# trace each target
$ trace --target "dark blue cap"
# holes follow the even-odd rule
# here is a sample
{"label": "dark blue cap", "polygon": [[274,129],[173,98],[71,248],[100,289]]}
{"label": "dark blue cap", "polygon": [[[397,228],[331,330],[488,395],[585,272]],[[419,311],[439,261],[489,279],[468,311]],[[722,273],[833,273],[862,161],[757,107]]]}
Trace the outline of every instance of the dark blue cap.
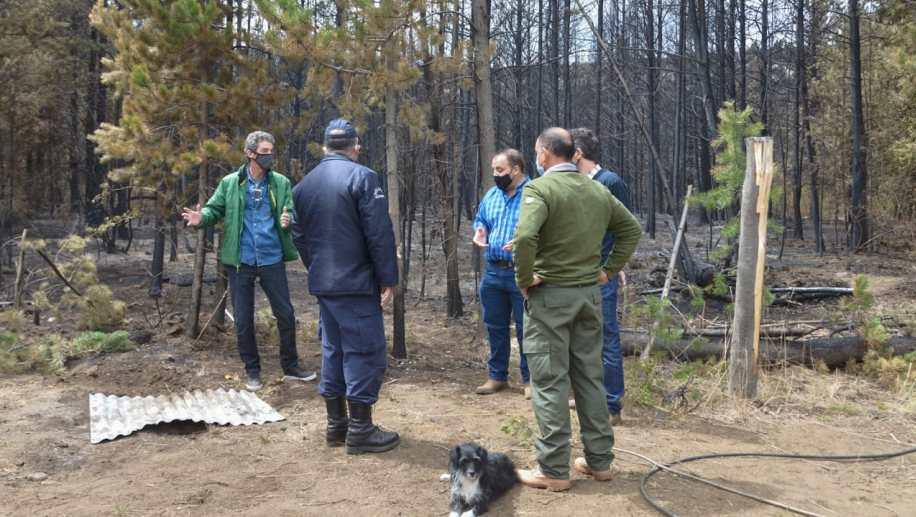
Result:
{"label": "dark blue cap", "polygon": [[326,142],[332,139],[354,139],[358,137],[358,134],[354,126],[346,119],[339,118],[331,121],[326,128],[324,135],[324,140]]}

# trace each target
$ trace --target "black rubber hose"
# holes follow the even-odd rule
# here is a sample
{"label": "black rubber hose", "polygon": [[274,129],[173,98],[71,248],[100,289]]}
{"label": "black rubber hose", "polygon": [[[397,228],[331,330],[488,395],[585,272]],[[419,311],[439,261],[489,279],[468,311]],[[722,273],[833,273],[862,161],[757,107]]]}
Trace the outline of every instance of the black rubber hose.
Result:
{"label": "black rubber hose", "polygon": [[[662,471],[666,471],[666,467],[707,459],[726,458],[766,458],[799,459],[838,462],[860,462],[881,461],[916,453],[916,447],[890,453],[861,455],[825,455],[766,453],[726,453],[699,455],[678,460],[664,466],[657,465],[642,477],[640,484],[640,492],[644,500],[658,512],[669,517],[676,517],[675,513],[664,508],[648,494],[647,484],[650,478]],[[694,475],[689,475],[673,471],[668,471],[675,475],[703,483],[724,491],[760,502],[805,515],[814,515],[742,491],[721,485]]]}

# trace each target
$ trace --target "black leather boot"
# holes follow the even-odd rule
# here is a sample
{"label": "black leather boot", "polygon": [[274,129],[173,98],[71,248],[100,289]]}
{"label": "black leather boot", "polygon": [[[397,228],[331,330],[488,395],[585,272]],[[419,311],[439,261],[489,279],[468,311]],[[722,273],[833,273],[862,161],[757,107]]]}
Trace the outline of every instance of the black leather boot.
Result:
{"label": "black leather boot", "polygon": [[335,397],[333,398],[325,398],[327,413],[327,422],[326,441],[328,446],[333,447],[343,446],[346,441],[349,422],[347,410],[347,400],[343,397]]}
{"label": "black leather boot", "polygon": [[347,454],[378,453],[390,450],[398,446],[400,442],[399,434],[395,432],[382,431],[378,426],[373,425],[372,418],[372,406],[354,401],[348,400],[350,419],[346,438]]}

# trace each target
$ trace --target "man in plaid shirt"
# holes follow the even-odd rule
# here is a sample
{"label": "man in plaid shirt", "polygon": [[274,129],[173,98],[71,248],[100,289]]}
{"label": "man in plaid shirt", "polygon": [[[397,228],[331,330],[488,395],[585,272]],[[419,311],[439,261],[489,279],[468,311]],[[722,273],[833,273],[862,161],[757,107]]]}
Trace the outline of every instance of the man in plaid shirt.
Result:
{"label": "man in plaid shirt", "polygon": [[511,245],[518,219],[522,188],[529,181],[524,169],[524,159],[521,153],[514,149],[506,149],[495,155],[492,161],[495,186],[488,191],[482,200],[474,224],[475,231],[473,242],[485,250],[486,268],[480,287],[480,300],[490,345],[490,353],[488,361],[488,380],[476,389],[476,394],[489,395],[508,387],[508,373],[510,350],[510,323],[514,318],[520,354],[521,381],[525,386],[525,396],[530,398],[528,366],[522,352],[524,300],[515,282],[515,274]]}

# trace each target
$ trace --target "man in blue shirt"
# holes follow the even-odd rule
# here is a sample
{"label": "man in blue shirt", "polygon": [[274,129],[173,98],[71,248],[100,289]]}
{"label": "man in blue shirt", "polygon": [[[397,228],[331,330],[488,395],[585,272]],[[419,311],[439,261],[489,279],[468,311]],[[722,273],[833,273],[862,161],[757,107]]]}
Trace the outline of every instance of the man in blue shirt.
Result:
{"label": "man in blue shirt", "polygon": [[361,147],[356,129],[345,119],[336,119],[329,124],[324,135],[325,157],[293,189],[295,219],[293,240],[309,273],[309,292],[318,298],[321,322],[322,356],[322,375],[318,391],[326,401],[327,418],[326,443],[330,446],[346,446],[347,454],[380,453],[396,448],[400,442],[399,433],[381,430],[372,420],[372,407],[377,402],[387,364],[387,349],[381,305],[389,302],[399,281],[393,226],[388,211],[388,201],[375,172],[357,162]]}
{"label": "man in blue shirt", "polygon": [[254,313],[254,285],[257,278],[268,298],[278,326],[280,341],[280,359],[285,379],[309,381],[316,379],[316,373],[303,371],[299,366],[296,344],[296,330],[294,310],[290,298],[284,261],[296,260],[297,255],[290,236],[290,210],[292,206],[290,182],[286,177],[272,169],[274,145],[274,136],[262,131],[254,131],[246,137],[244,151],[248,161],[235,172],[224,177],[204,208],[184,209],[182,216],[189,226],[209,226],[224,220],[224,227],[220,260],[226,268],[229,281],[239,353],[245,365],[248,390],[256,390],[261,387],[260,362],[255,336]]}
{"label": "man in blue shirt", "polygon": [[[619,276],[610,280],[601,287],[603,303],[603,334],[604,342],[602,360],[604,371],[604,381],[611,426],[621,424],[622,401],[624,393],[624,375],[617,310],[618,287],[625,284],[626,278],[622,270]],[[570,131],[577,151],[573,158],[580,172],[605,186],[628,210],[632,211],[629,192],[625,183],[619,175],[600,166],[597,162],[600,153],[598,140],[592,131],[586,128],[578,128]],[[601,258],[602,262],[606,261],[614,245],[614,234],[607,233],[603,241]]]}
{"label": "man in blue shirt", "polygon": [[510,351],[510,322],[514,318],[520,354],[521,381],[525,386],[525,396],[530,398],[529,372],[523,349],[523,328],[524,300],[515,282],[511,245],[517,225],[523,187],[529,180],[524,171],[524,159],[520,152],[514,149],[506,149],[494,156],[491,164],[496,185],[488,191],[482,200],[474,223],[475,231],[473,241],[478,247],[485,248],[486,268],[480,287],[480,300],[490,345],[490,353],[488,361],[488,380],[476,389],[476,394],[487,395],[500,391],[508,387],[508,367]]}

